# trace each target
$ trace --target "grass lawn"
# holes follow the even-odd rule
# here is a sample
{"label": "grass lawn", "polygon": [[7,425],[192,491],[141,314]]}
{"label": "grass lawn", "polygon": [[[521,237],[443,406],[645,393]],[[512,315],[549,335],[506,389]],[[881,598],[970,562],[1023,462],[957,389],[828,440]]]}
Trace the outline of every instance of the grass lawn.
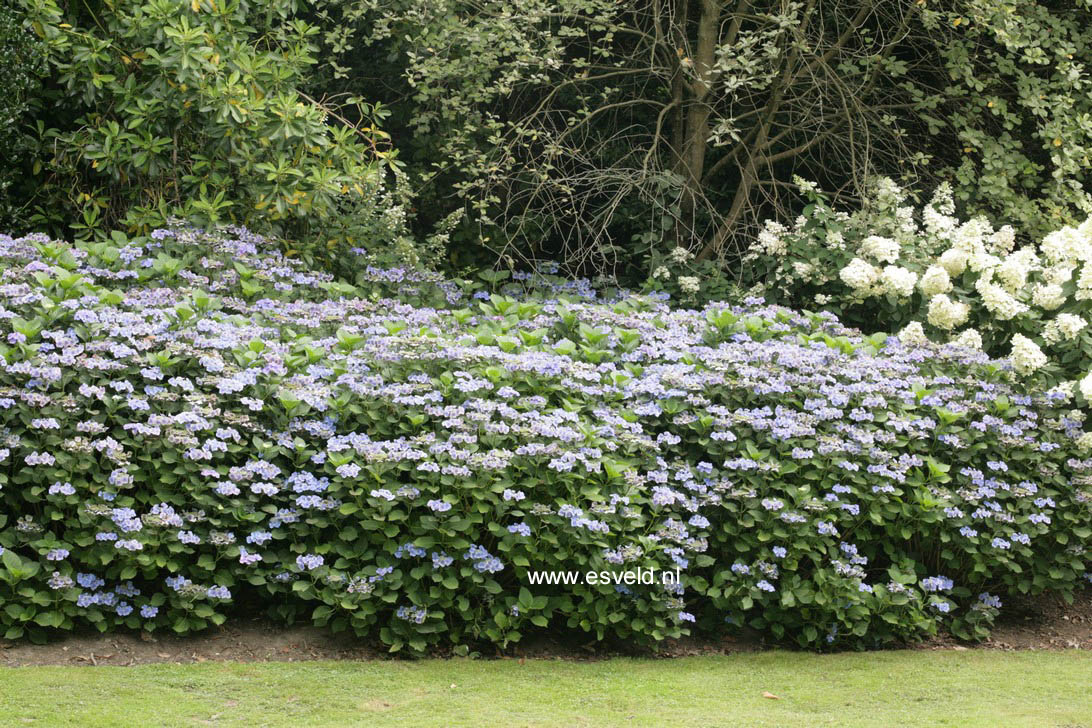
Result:
{"label": "grass lawn", "polygon": [[[762,726],[1025,726],[1092,727],[1092,654],[1077,652],[905,651],[825,655],[778,652],[664,660],[618,659],[597,662],[456,660],[274,663],[213,663],[124,667],[33,667],[0,669],[0,725],[75,726],[395,726]],[[780,700],[763,698],[764,690],[779,696]]]}

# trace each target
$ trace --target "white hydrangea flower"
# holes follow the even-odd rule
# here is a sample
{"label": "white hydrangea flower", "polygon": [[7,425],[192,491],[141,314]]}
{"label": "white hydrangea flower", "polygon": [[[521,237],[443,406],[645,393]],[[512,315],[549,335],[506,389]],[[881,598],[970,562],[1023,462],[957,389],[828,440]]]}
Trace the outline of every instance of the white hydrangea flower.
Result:
{"label": "white hydrangea flower", "polygon": [[1077,290],[1074,296],[1076,300],[1085,300],[1092,299],[1092,265],[1087,264],[1083,266],[1082,271],[1077,281]]}
{"label": "white hydrangea flower", "polygon": [[694,256],[686,247],[678,246],[671,250],[670,256],[673,261],[678,264],[684,264]]}
{"label": "white hydrangea flower", "polygon": [[912,295],[918,278],[917,274],[905,268],[898,266],[888,265],[883,270],[881,276],[884,292],[900,297],[908,297]]}
{"label": "white hydrangea flower", "polygon": [[1082,233],[1080,229],[1067,226],[1059,230],[1051,232],[1045,236],[1040,247],[1045,257],[1052,263],[1064,263],[1076,261],[1085,261],[1092,258],[1092,242],[1088,235]]}
{"label": "white hydrangea flower", "polygon": [[971,254],[977,254],[988,255],[985,243],[985,239],[993,233],[992,228],[988,222],[981,218],[975,218],[964,223],[951,231],[950,238],[953,248],[963,250]]}
{"label": "white hydrangea flower", "polygon": [[1045,282],[1052,284],[1061,286],[1072,279],[1075,268],[1069,264],[1061,264],[1052,266],[1043,270],[1042,275]]}
{"label": "white hydrangea flower", "polygon": [[992,283],[991,276],[983,276],[976,283],[976,289],[980,295],[987,310],[998,320],[1009,320],[1027,311],[1029,307],[1018,301],[1000,286]]}
{"label": "white hydrangea flower", "polygon": [[653,279],[669,279],[671,276],[670,270],[664,266],[660,266],[655,269],[652,275]]}
{"label": "white hydrangea flower", "polygon": [[953,248],[944,252],[938,260],[939,264],[946,269],[950,276],[957,277],[961,275],[966,269],[969,257],[969,254],[965,251]]}
{"label": "white hydrangea flower", "polygon": [[1079,383],[1079,390],[1086,400],[1092,402],[1092,372],[1081,379]]}
{"label": "white hydrangea flower", "polygon": [[859,296],[864,297],[870,295],[874,286],[880,277],[881,271],[875,266],[859,258],[855,258],[840,271],[840,279]]}
{"label": "white hydrangea flower", "polygon": [[1030,272],[1038,268],[1038,259],[1033,249],[1024,248],[1009,255],[994,271],[1002,286],[1011,293],[1016,293],[1025,286]]}
{"label": "white hydrangea flower", "polygon": [[957,220],[946,215],[937,209],[934,205],[930,204],[923,208],[922,219],[926,232],[932,236],[941,239],[949,239],[958,222]]}
{"label": "white hydrangea flower", "polygon": [[792,179],[793,183],[804,193],[816,193],[819,191],[819,187],[817,183],[803,178],[798,175],[794,175]]}
{"label": "white hydrangea flower", "polygon": [[808,279],[815,270],[812,264],[799,261],[794,261],[792,265],[793,269],[797,276],[803,279]]}
{"label": "white hydrangea flower", "polygon": [[992,252],[998,255],[1007,254],[1012,250],[1015,243],[1015,231],[1011,226],[1006,225],[994,232],[990,239],[990,247]]}
{"label": "white hydrangea flower", "polygon": [[831,297],[825,294],[816,294],[814,298],[816,303],[821,306],[830,303]]}
{"label": "white hydrangea flower", "polygon": [[929,205],[944,215],[953,215],[955,211],[953,188],[949,182],[943,182],[936,188]]}
{"label": "white hydrangea flower", "polygon": [[981,350],[983,344],[981,335],[976,329],[967,329],[958,336],[951,340],[950,343],[972,349]]}
{"label": "white hydrangea flower", "polygon": [[882,204],[889,205],[896,205],[904,200],[905,194],[894,180],[885,177],[877,181],[876,196],[877,200]]}
{"label": "white hydrangea flower", "polygon": [[1055,310],[1065,303],[1065,297],[1064,292],[1061,286],[1053,284],[1039,284],[1033,290],[1033,304],[1045,310]]}
{"label": "white hydrangea flower", "polygon": [[1028,375],[1047,365],[1048,359],[1035,342],[1020,334],[1016,334],[1011,338],[1012,349],[1009,357],[1014,369],[1021,375]]}
{"label": "white hydrangea flower", "polygon": [[1055,320],[1058,324],[1065,340],[1071,340],[1076,338],[1087,325],[1087,321],[1082,317],[1075,314],[1063,313],[1057,316]]}
{"label": "white hydrangea flower", "polygon": [[678,276],[678,283],[682,291],[687,294],[696,294],[700,289],[700,279],[695,276]]}
{"label": "white hydrangea flower", "polygon": [[1083,318],[1077,315],[1068,313],[1062,313],[1045,325],[1043,332],[1043,339],[1050,344],[1054,344],[1076,338],[1087,324]]}
{"label": "white hydrangea flower", "polygon": [[1089,240],[1092,240],[1092,217],[1090,217],[1076,227],[1078,234]]}
{"label": "white hydrangea flower", "polygon": [[900,247],[898,242],[889,238],[873,235],[866,238],[862,241],[860,248],[861,253],[880,262],[893,263],[898,259],[899,255]]}
{"label": "white hydrangea flower", "polygon": [[1086,451],[1092,448],[1092,433],[1083,433],[1080,437],[1075,440],[1076,446],[1081,450]]}
{"label": "white hydrangea flower", "polygon": [[965,323],[969,315],[970,307],[965,303],[954,301],[945,294],[936,294],[930,301],[928,308],[927,320],[931,325],[944,330],[949,331]]}
{"label": "white hydrangea flower", "polygon": [[901,206],[896,209],[896,219],[898,226],[900,232],[906,235],[915,235],[918,231],[914,218],[914,208],[911,206]]}
{"label": "white hydrangea flower", "polygon": [[919,284],[920,289],[925,296],[930,297],[942,293],[947,293],[952,290],[952,285],[948,271],[943,267],[939,265],[931,265],[921,277]]}
{"label": "white hydrangea flower", "polygon": [[765,254],[771,256],[779,256],[784,255],[787,251],[787,245],[783,236],[789,231],[784,225],[776,221],[770,220],[765,222],[762,230],[758,233],[756,246]]}
{"label": "white hydrangea flower", "polygon": [[915,321],[910,323],[901,331],[896,335],[900,342],[908,346],[920,345],[930,342],[920,322]]}
{"label": "white hydrangea flower", "polygon": [[980,272],[998,267],[1001,263],[1001,259],[996,256],[981,252],[975,252],[970,255],[968,262],[968,266],[972,272]]}

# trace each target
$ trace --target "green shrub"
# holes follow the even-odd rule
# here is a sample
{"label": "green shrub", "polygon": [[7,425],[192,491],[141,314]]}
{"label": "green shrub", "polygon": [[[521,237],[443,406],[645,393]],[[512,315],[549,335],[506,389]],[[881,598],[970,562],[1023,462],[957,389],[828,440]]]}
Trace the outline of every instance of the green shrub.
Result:
{"label": "green shrub", "polygon": [[[1003,596],[1052,590],[1068,595],[1088,574],[1092,461],[1075,457],[1081,417],[1055,410],[1052,397],[1011,387],[1009,368],[974,351],[861,336],[826,314],[803,314],[753,302],[677,312],[639,296],[596,302],[581,284],[570,295],[468,296],[457,286],[405,269],[365,269],[356,286],[308,271],[241,229],[213,235],[177,228],[144,238],[69,245],[40,237],[1,239],[3,342],[0,346],[0,548],[0,635],[38,639],[77,628],[195,631],[258,608],[283,621],[305,620],[382,639],[392,650],[513,643],[532,629],[569,629],[645,643],[686,634],[693,624],[716,633],[743,624],[808,647],[877,645],[920,638],[943,627],[969,639],[985,635]],[[610,580],[637,568],[681,573],[682,584],[533,584],[532,572],[606,571]],[[440,291],[440,306],[420,305]]]}
{"label": "green shrub", "polygon": [[18,183],[23,175],[20,164],[25,162],[29,145],[24,126],[32,95],[40,86],[39,76],[43,71],[43,46],[24,22],[24,15],[5,0],[0,6],[0,65],[5,71],[0,77],[0,149],[4,150],[5,165],[0,170],[0,225],[9,226],[22,223],[22,212],[15,203],[19,196],[13,194],[13,185]]}
{"label": "green shrub", "polygon": [[386,112],[359,99],[346,100],[359,124],[348,123],[345,109],[312,98],[302,91],[316,62],[315,28],[297,17],[296,0],[271,0],[264,3],[154,0],[125,0],[115,3],[60,3],[53,0],[23,0],[29,17],[46,43],[48,63],[56,78],[45,100],[41,155],[43,178],[35,199],[38,229],[75,230],[78,237],[106,237],[106,231],[120,227],[143,234],[176,215],[200,224],[244,223],[270,234],[294,238],[296,252],[324,265],[351,247],[397,247],[401,261],[417,262],[402,223],[404,197],[387,188],[394,157],[384,133],[376,128]]}

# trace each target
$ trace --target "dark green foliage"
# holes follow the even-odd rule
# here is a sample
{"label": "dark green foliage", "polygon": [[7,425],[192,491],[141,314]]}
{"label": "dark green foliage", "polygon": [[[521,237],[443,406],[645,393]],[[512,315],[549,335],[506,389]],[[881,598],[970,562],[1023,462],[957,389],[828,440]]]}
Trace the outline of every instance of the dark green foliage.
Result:
{"label": "dark green foliage", "polygon": [[25,175],[29,143],[25,127],[28,123],[27,112],[40,85],[39,77],[44,68],[44,45],[34,34],[26,22],[22,11],[9,0],[0,3],[0,106],[0,225],[8,229],[25,221],[19,204],[21,187],[25,193],[25,185],[19,185]]}

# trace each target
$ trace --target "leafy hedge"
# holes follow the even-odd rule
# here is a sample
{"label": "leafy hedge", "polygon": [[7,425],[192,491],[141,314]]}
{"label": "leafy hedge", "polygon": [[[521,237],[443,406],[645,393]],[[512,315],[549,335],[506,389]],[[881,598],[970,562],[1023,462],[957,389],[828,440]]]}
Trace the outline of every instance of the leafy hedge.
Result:
{"label": "leafy hedge", "polygon": [[[1009,592],[1071,591],[1089,574],[1092,464],[1072,452],[1081,429],[1079,413],[1058,412],[1047,396],[1011,389],[1009,365],[972,350],[928,345],[910,348],[882,335],[863,338],[826,314],[800,314],[755,302],[678,312],[640,296],[595,303],[585,287],[479,300],[447,282],[401,270],[368,270],[355,287],[300,268],[242,229],[214,235],[176,228],[144,238],[74,246],[40,237],[1,238],[0,451],[0,634],[37,639],[76,627],[199,630],[258,607],[284,621],[303,619],[380,638],[394,650],[511,643],[533,628],[570,628],[642,642],[745,625],[809,646],[872,645],[927,636],[942,625],[965,637],[982,637]],[[683,585],[531,585],[529,571],[677,568]]]}

